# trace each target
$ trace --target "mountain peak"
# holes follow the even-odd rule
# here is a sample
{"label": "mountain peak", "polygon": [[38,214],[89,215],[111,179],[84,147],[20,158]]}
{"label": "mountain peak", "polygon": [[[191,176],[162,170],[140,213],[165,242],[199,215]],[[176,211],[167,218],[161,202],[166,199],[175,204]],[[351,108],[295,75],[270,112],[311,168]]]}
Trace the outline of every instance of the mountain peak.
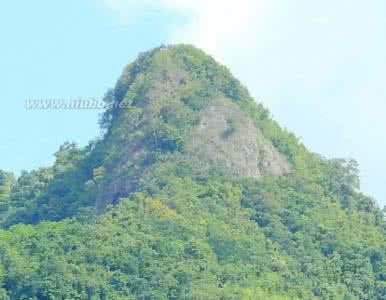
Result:
{"label": "mountain peak", "polygon": [[[100,186],[100,200],[103,204],[97,206],[102,207],[107,203],[113,203],[120,197],[127,194],[135,188],[138,172],[132,175],[129,169],[143,172],[159,160],[161,156],[169,155],[174,160],[178,158],[185,163],[190,164],[192,173],[198,176],[207,176],[211,174],[222,174],[234,177],[252,177],[256,178],[266,175],[278,176],[288,174],[292,168],[287,159],[262,132],[259,122],[254,116],[261,116],[264,112],[250,96],[247,90],[231,75],[230,71],[199,49],[186,45],[160,47],[140,55],[135,62],[126,67],[113,92],[109,94],[106,101],[113,103],[112,108],[105,113],[102,124],[107,130],[104,143],[116,152],[114,162],[108,162],[103,166],[110,174],[114,174],[114,180],[103,181]],[[129,166],[124,171],[121,166]]]}

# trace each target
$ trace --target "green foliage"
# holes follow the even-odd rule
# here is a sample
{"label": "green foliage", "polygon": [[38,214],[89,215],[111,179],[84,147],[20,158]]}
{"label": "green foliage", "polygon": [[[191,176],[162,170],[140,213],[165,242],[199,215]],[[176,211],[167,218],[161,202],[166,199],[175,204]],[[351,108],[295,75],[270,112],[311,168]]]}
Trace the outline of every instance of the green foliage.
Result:
{"label": "green foliage", "polygon": [[[114,89],[106,94],[105,101],[108,107],[100,121],[104,136],[81,149],[72,143],[63,144],[55,155],[56,161],[52,167],[22,173],[16,181],[9,173],[0,173],[0,299],[272,299],[386,299],[386,226],[383,212],[378,209],[374,200],[359,192],[358,167],[356,161],[328,160],[308,151],[296,136],[280,127],[261,104],[257,105],[245,89],[228,70],[194,47],[182,45],[155,49],[141,55],[137,61],[127,67]],[[237,104],[263,134],[290,161],[293,171],[286,176],[267,176],[260,178],[230,178],[215,168],[205,175],[195,173],[195,162],[183,151],[191,129],[198,124],[200,111],[215,99],[226,99]],[[236,120],[228,119],[224,138],[242,129]]]}
{"label": "green foliage", "polygon": [[8,212],[8,210],[10,203],[10,196],[13,184],[14,184],[14,175],[0,170],[0,222],[1,222]]}
{"label": "green foliage", "polygon": [[8,200],[11,189],[14,182],[14,178],[12,174],[5,172],[0,170],[0,202],[4,202]]}

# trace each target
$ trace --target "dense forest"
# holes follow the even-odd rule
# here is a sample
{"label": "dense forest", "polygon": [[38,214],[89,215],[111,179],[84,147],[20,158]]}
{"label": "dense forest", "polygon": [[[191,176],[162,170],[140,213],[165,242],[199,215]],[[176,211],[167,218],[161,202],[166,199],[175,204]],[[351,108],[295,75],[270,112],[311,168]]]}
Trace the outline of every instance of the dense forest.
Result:
{"label": "dense forest", "polygon": [[228,69],[200,50],[188,45],[158,47],[140,55],[137,60],[125,68],[115,87],[105,94],[106,110],[100,118],[101,135],[83,148],[69,142],[62,145],[55,155],[55,163],[50,167],[23,173],[18,177],[4,171],[0,173],[0,299],[281,299],[386,299],[386,225],[383,212],[373,199],[360,192],[358,164],[353,160],[327,159],[308,150],[295,135],[282,128],[272,119],[268,110],[256,102]]}

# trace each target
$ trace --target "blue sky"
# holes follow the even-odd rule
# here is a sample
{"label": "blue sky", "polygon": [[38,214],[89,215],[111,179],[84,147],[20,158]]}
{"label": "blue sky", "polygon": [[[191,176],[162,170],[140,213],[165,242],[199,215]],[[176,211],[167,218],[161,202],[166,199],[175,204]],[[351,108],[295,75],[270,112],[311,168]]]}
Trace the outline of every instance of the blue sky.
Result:
{"label": "blue sky", "polygon": [[271,0],[206,1],[202,0],[107,0],[61,1],[57,2],[37,0],[32,2],[16,0],[2,2],[0,12],[0,102],[0,168],[19,173],[23,169],[29,170],[52,163],[53,154],[64,141],[69,140],[84,144],[99,134],[97,122],[99,111],[27,111],[24,107],[26,99],[66,99],[100,97],[114,84],[124,66],[136,58],[138,53],[164,43],[189,42],[202,48],[228,66],[247,86],[256,99],[264,103],[280,123],[296,133],[310,149],[327,157],[351,157],[357,159],[361,166],[362,189],[386,206],[386,182],[384,171],[386,164],[386,2],[382,0],[333,1]]}

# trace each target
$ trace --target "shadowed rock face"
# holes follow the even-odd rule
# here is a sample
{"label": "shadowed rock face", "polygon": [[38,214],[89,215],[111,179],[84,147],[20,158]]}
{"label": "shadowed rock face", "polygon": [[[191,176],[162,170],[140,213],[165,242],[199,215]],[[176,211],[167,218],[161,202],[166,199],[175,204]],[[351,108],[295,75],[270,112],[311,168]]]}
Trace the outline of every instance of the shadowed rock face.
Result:
{"label": "shadowed rock face", "polygon": [[221,167],[227,174],[237,177],[252,177],[256,178],[266,175],[284,175],[289,173],[291,168],[285,157],[274,148],[271,142],[264,137],[261,132],[245,114],[239,109],[237,105],[226,99],[220,99],[215,101],[200,113],[200,121],[198,126],[192,130],[191,136],[186,148],[196,162],[195,165],[200,171],[205,173],[211,166]]}

